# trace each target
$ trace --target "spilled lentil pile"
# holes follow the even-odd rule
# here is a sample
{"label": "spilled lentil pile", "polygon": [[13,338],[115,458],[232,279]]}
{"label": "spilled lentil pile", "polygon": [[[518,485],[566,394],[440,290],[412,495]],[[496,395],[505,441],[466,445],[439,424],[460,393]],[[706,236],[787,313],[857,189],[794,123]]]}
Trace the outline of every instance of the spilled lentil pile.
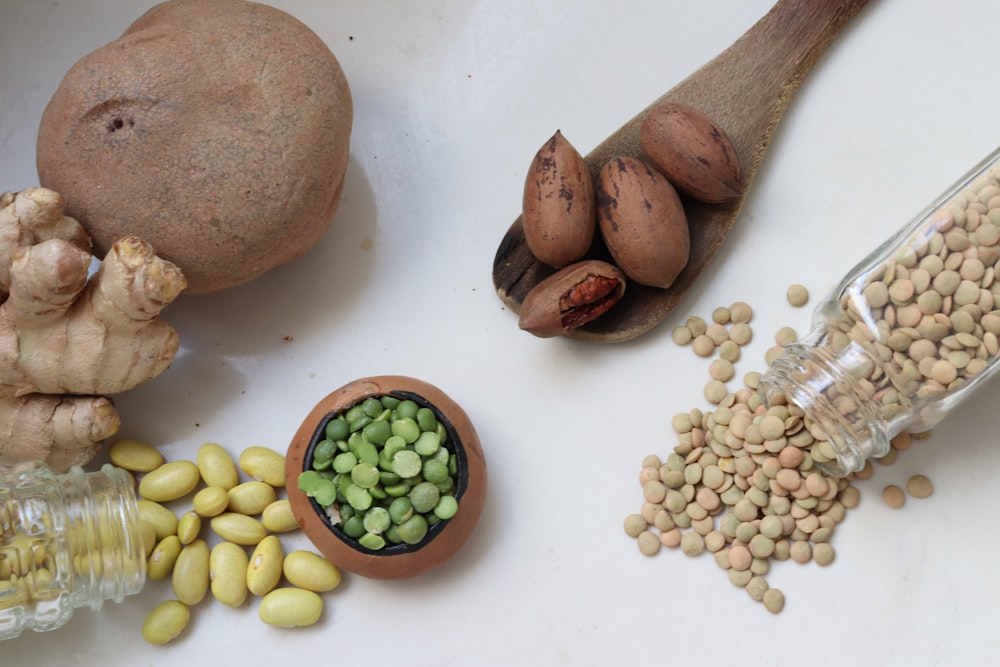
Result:
{"label": "spilled lentil pile", "polygon": [[[639,476],[644,499],[640,512],[625,517],[624,531],[635,540],[641,553],[652,557],[664,547],[695,557],[709,551],[733,584],[742,588],[769,611],[778,614],[785,606],[784,592],[769,585],[766,578],[774,560],[826,566],[836,559],[831,539],[837,526],[860,501],[860,492],[853,480],[870,478],[874,471],[870,461],[863,469],[844,478],[832,477],[818,468],[816,458],[828,445],[823,432],[811,425],[797,405],[785,404],[764,405],[757,392],[758,372],[744,374],[741,387],[733,392],[726,384],[736,376],[735,364],[754,335],[750,325],[753,312],[748,304],[741,302],[712,310],[711,322],[695,315],[673,330],[673,341],[711,360],[703,397],[713,406],[709,411],[696,408],[674,415],[671,422],[678,442],[664,459],[653,453],[644,458]],[[797,335],[791,327],[781,327],[764,357],[768,365]],[[892,440],[890,451],[877,462],[888,465],[918,437],[929,435],[903,433]],[[932,493],[930,479],[916,474],[906,486],[913,498],[925,498]],[[890,507],[902,507],[906,494],[900,486],[888,485],[882,496]],[[799,308],[808,302],[808,290],[795,284],[787,292],[788,303]]]}

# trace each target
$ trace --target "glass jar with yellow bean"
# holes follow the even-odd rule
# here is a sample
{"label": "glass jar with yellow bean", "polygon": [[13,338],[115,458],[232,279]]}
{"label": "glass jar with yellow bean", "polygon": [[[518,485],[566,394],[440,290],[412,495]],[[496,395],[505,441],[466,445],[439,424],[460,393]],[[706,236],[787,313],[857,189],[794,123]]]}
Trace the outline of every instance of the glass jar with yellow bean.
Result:
{"label": "glass jar with yellow bean", "polygon": [[76,608],[87,607],[98,611],[105,600],[119,601],[142,590],[146,577],[146,561],[137,502],[131,477],[123,470],[107,464],[94,473],[75,466],[60,476],[38,462],[0,469],[0,639],[16,638],[25,630],[43,631],[57,628],[69,620]]}
{"label": "glass jar with yellow bean", "polygon": [[917,432],[929,430],[1000,367],[1000,149],[961,178],[951,189],[851,270],[814,313],[812,332],[798,343],[788,344],[759,381],[760,394],[767,404],[791,403],[802,409],[815,442],[810,451],[814,462],[833,475],[843,476],[862,469],[866,460],[888,454],[890,439],[904,431]]}

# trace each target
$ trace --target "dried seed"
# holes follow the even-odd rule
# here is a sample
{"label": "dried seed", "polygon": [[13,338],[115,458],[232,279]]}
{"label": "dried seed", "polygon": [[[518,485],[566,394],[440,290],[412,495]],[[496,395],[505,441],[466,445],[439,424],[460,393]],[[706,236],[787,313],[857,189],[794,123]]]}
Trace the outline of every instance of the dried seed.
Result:
{"label": "dried seed", "polygon": [[529,249],[538,260],[553,267],[561,268],[581,259],[589,249],[596,230],[596,204],[593,181],[588,168],[581,155],[559,130],[538,150],[531,163],[526,176],[523,196],[522,223],[525,239]]}
{"label": "dried seed", "polygon": [[902,507],[905,503],[905,495],[902,489],[896,485],[887,485],[883,490],[883,501],[890,507],[897,509]]}
{"label": "dried seed", "polygon": [[907,491],[912,497],[920,499],[927,498],[933,494],[933,484],[924,474],[917,474],[910,477],[906,484]]}
{"label": "dried seed", "polygon": [[565,334],[601,316],[613,307],[625,292],[625,277],[618,268],[608,263],[595,260],[587,260],[570,265],[541,281],[530,290],[522,302],[519,324],[520,328],[539,337],[550,337]]}
{"label": "dried seed", "polygon": [[793,284],[787,288],[786,296],[788,303],[794,307],[800,307],[805,305],[808,301],[809,297],[809,293],[807,288],[800,284]]}

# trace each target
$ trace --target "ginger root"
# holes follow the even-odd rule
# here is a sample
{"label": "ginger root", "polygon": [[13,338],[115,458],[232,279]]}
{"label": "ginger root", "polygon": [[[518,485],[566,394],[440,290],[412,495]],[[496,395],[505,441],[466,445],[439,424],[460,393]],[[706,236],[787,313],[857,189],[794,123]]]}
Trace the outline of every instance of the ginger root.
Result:
{"label": "ginger root", "polygon": [[118,240],[91,276],[90,239],[79,223],[62,213],[62,200],[54,191],[38,188],[0,195],[0,339],[0,466],[26,460],[42,460],[58,472],[91,461],[106,438],[118,431],[121,420],[109,395],[124,392],[160,374],[170,365],[178,348],[178,333],[157,315],[186,288],[185,277],[175,265],[157,256],[151,246],[135,236]]}

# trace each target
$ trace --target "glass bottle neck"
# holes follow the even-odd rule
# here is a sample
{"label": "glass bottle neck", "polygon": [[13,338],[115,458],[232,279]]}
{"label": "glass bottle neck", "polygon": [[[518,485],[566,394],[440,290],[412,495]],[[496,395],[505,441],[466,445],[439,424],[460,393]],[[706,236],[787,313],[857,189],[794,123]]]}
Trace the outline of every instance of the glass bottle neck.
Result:
{"label": "glass bottle neck", "polygon": [[145,554],[136,496],[130,477],[122,470],[106,464],[100,471],[87,473],[78,467],[59,477],[65,503],[63,530],[57,532],[57,539],[63,540],[66,548],[62,551],[68,560],[67,565],[76,577],[73,593],[73,606],[99,609],[105,599],[119,602],[126,596],[139,592],[144,585],[146,570]]}
{"label": "glass bottle neck", "polygon": [[766,405],[788,401],[801,408],[810,424],[810,430],[822,438],[809,450],[814,463],[826,473],[839,477],[861,470],[868,458],[884,456],[889,450],[891,437],[903,427],[888,423],[866,383],[876,362],[861,346],[851,341],[835,343],[830,340],[833,335],[822,325],[802,341],[785,347],[760,379],[759,392]]}

